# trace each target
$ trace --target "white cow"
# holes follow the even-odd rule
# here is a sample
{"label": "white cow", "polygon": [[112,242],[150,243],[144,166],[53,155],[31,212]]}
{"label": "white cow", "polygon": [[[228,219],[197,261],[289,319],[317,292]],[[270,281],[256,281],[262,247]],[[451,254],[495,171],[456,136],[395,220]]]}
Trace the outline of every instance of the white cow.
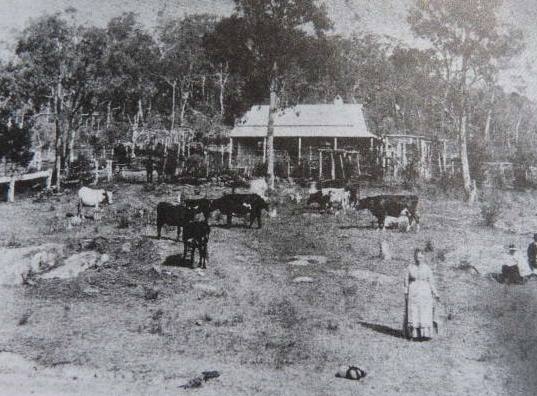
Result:
{"label": "white cow", "polygon": [[339,204],[344,210],[349,208],[350,192],[345,190],[344,188],[322,188],[321,191],[323,196],[328,195],[330,196],[330,202],[333,206],[333,204]]}
{"label": "white cow", "polygon": [[398,217],[386,216],[384,223],[385,228],[397,229],[403,232],[408,232],[410,229],[410,222],[409,215],[410,215],[409,211],[405,208],[400,214],[400,216]]}
{"label": "white cow", "polygon": [[78,193],[79,203],[83,206],[92,206],[98,209],[100,204],[112,204],[112,192],[107,191],[103,189],[93,189],[86,187],[81,187]]}
{"label": "white cow", "polygon": [[252,194],[257,194],[266,200],[267,198],[268,185],[265,179],[263,178],[258,178],[260,179],[255,179],[250,182],[250,187],[249,192]]}

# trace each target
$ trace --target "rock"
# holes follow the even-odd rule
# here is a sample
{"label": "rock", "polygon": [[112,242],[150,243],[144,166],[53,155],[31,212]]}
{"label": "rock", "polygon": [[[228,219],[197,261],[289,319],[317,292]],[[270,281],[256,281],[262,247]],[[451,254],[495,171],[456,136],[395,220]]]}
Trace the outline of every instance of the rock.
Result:
{"label": "rock", "polygon": [[99,252],[91,251],[87,251],[78,253],[71,256],[65,260],[64,264],[40,275],[41,278],[46,279],[56,278],[63,279],[73,278],[78,276],[82,272],[89,268],[95,267],[100,258]]}
{"label": "rock", "polygon": [[155,275],[161,276],[162,274],[162,270],[160,266],[158,265],[153,265],[150,270],[151,273]]}
{"label": "rock", "polygon": [[144,298],[147,300],[155,300],[157,299],[160,292],[158,289],[150,287],[145,286],[144,289]]}
{"label": "rock", "polygon": [[98,294],[100,292],[99,289],[93,287],[89,287],[83,290],[83,291],[85,294],[94,295]]}
{"label": "rock", "polygon": [[293,282],[296,283],[313,283],[314,281],[314,279],[310,277],[304,276],[300,277],[297,277],[293,279]]}
{"label": "rock", "polygon": [[380,248],[379,257],[383,260],[387,261],[392,259],[392,257],[389,245],[386,241],[381,241],[380,244]]}
{"label": "rock", "polygon": [[349,275],[357,279],[371,282],[376,285],[387,284],[394,284],[398,282],[397,278],[392,277],[372,271],[366,270],[357,269],[349,272]]}
{"label": "rock", "polygon": [[130,253],[131,249],[131,245],[130,242],[125,242],[121,247],[121,251],[125,253]]}
{"label": "rock", "polygon": [[290,262],[287,264],[294,266],[306,266],[311,265],[309,264],[311,263],[306,260],[302,259],[298,259]]}
{"label": "rock", "polygon": [[199,291],[207,295],[217,296],[221,296],[222,295],[222,291],[215,287],[204,283],[197,283],[193,285],[194,289]]}
{"label": "rock", "polygon": [[104,264],[109,262],[110,260],[110,256],[107,254],[102,254],[100,258],[98,264],[97,262],[97,266],[100,266]]}
{"label": "rock", "polygon": [[312,264],[316,264],[323,265],[327,263],[327,257],[318,255],[297,255],[292,258],[293,260],[289,262],[290,265],[299,266],[306,266]]}
{"label": "rock", "polygon": [[55,266],[59,258],[58,256],[58,252],[54,251],[42,251],[35,254],[32,258],[31,267],[34,272],[45,271]]}
{"label": "rock", "polygon": [[25,282],[29,283],[28,277],[34,274],[38,274],[46,268],[57,265],[63,256],[64,249],[64,245],[51,243],[36,246],[13,248],[0,248],[0,284],[7,285],[19,285]]}

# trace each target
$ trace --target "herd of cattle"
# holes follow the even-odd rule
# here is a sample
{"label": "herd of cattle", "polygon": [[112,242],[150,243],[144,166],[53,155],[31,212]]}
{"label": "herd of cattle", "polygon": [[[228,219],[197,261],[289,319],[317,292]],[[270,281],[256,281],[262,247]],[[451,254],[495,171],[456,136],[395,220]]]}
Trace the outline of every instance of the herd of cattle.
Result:
{"label": "herd of cattle", "polygon": [[[172,204],[168,202],[160,202],[157,206],[157,237],[161,239],[161,230],[164,225],[177,227],[177,240],[180,240],[182,229],[182,241],[184,245],[183,261],[187,259],[187,255],[190,251],[190,261],[193,265],[195,250],[199,252],[199,266],[205,269],[208,258],[208,246],[210,227],[208,223],[211,213],[217,211],[226,217],[226,225],[231,226],[233,216],[249,216],[249,228],[257,221],[258,228],[262,228],[262,210],[269,212],[268,199],[266,195],[268,188],[263,180],[255,180],[251,182],[250,193],[235,193],[227,194],[215,199],[206,198],[181,200],[180,204]],[[337,207],[344,209],[352,208],[358,210],[368,209],[377,219],[379,230],[395,225],[407,231],[414,225],[416,230],[419,230],[418,197],[414,195],[379,195],[358,199],[358,189],[346,188],[324,188],[318,191],[311,187],[306,202],[307,206],[316,206],[322,209],[329,209]],[[79,191],[79,216],[82,206],[93,206],[97,209],[101,204],[112,204],[112,193],[103,189],[99,190],[83,187]],[[300,194],[296,193],[290,197],[297,203],[302,201]],[[198,214],[203,214],[203,221],[195,220]]]}

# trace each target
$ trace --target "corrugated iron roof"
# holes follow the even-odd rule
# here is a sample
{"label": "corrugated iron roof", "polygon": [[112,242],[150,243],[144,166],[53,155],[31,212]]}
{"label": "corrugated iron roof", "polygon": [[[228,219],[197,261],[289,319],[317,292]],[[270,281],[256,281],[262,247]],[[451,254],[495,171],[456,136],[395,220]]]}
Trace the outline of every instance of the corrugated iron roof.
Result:
{"label": "corrugated iron roof", "polygon": [[[300,105],[278,111],[275,116],[274,137],[347,137],[378,138],[368,131],[363,114],[362,106],[358,104],[318,104],[314,105]],[[230,137],[266,137],[269,109],[269,105],[258,105],[252,107],[241,120],[236,123],[235,127],[231,132]]]}

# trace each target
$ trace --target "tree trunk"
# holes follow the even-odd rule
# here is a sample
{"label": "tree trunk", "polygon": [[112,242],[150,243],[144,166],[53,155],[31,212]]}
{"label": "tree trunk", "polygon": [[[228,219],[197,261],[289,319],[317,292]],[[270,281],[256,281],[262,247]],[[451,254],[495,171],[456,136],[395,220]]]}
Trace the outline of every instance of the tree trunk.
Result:
{"label": "tree trunk", "polygon": [[515,147],[519,146],[518,145],[519,137],[519,131],[522,119],[522,112],[520,112],[518,117],[516,125],[515,124],[514,139]]}
{"label": "tree trunk", "polygon": [[487,113],[486,121],[484,135],[484,140],[485,144],[488,144],[490,139],[490,128],[492,116],[492,112],[494,104],[495,98],[495,91],[493,91],[490,105],[488,110]]}
{"label": "tree trunk", "polygon": [[110,128],[111,124],[111,101],[109,101],[107,105],[107,112],[106,125],[107,131]]}
{"label": "tree trunk", "polygon": [[74,146],[76,135],[76,131],[73,125],[73,121],[71,116],[68,121],[68,144],[67,151],[68,163],[69,165],[73,163],[74,161]]}
{"label": "tree trunk", "polygon": [[61,116],[62,110],[61,106],[62,86],[61,82],[58,82],[56,90],[54,97],[54,111],[55,135],[55,167],[54,171],[56,188],[58,192],[61,187],[61,181],[62,151],[62,123]]}
{"label": "tree trunk", "polygon": [[142,123],[142,125],[144,121],[143,118],[143,113],[142,100],[140,97],[138,100],[138,123]]}
{"label": "tree trunk", "polygon": [[222,116],[224,116],[224,110],[225,112],[224,104],[225,92],[225,88],[227,81],[228,77],[227,72],[228,65],[226,63],[226,71],[225,73],[223,65],[220,65],[220,72],[218,73],[219,81],[219,88],[220,88],[219,92],[220,114]]}
{"label": "tree trunk", "polygon": [[[274,156],[274,116],[277,110],[278,100],[276,89],[276,79],[273,75],[270,88],[270,100],[268,120],[267,135],[267,174],[269,179],[268,186],[270,190],[274,190],[275,185],[274,164],[275,159]],[[276,63],[274,63],[274,70],[277,68]]]}
{"label": "tree trunk", "polygon": [[175,117],[176,97],[176,89],[177,81],[175,80],[172,85],[172,103],[171,122],[171,126],[170,130],[173,130],[175,126]]}
{"label": "tree trunk", "polygon": [[469,167],[468,155],[467,146],[467,115],[464,109],[460,122],[459,139],[459,143],[461,162],[461,167],[465,198],[466,201],[471,204],[475,201],[475,186],[471,178]]}
{"label": "tree trunk", "polygon": [[189,96],[189,92],[187,92],[182,94],[182,102],[180,116],[180,125],[183,126],[184,124],[184,118],[186,110],[186,107]]}

